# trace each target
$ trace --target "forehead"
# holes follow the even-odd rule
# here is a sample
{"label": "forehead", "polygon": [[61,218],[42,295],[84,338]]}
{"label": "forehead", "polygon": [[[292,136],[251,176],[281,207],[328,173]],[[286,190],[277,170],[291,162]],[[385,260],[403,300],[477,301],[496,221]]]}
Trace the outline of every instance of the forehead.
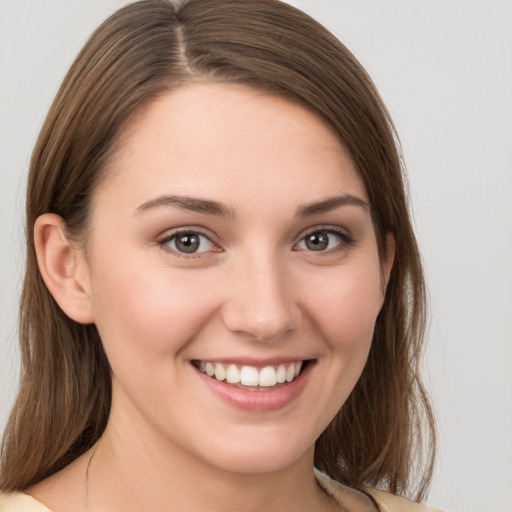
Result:
{"label": "forehead", "polygon": [[287,99],[242,85],[197,83],[181,88],[165,94],[149,105],[129,126],[119,150],[113,159],[109,179],[98,195],[124,195],[126,200],[142,203],[152,196],[165,193],[193,195],[207,197],[214,195],[234,205],[247,202],[246,195],[279,201],[295,197],[300,201],[308,202],[311,196],[331,196],[337,193],[354,193],[366,200],[366,193],[352,161],[338,138],[321,118],[307,109]]}

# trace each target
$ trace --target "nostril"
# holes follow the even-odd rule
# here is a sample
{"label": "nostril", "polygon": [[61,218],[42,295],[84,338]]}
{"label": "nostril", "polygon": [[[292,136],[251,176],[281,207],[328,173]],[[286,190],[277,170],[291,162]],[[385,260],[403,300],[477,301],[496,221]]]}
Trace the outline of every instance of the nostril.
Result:
{"label": "nostril", "polygon": [[279,340],[284,334],[297,328],[300,323],[300,313],[291,310],[294,306],[279,305],[268,303],[267,305],[258,307],[259,311],[255,311],[256,307],[250,304],[227,304],[223,311],[223,321],[228,330],[248,335],[256,340],[263,342]]}
{"label": "nostril", "polygon": [[244,333],[259,341],[276,341],[285,333],[296,328],[300,323],[301,315],[291,290],[290,280],[286,275],[286,271],[274,256],[261,255],[261,248],[250,254],[245,254],[238,259],[237,263],[239,267],[232,274],[226,298],[221,310],[225,326],[232,332]]}

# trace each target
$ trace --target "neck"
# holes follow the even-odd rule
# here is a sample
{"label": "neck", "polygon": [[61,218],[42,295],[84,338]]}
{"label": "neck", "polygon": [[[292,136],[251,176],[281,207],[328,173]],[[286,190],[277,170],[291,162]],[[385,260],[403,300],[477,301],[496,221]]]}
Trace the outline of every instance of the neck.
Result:
{"label": "neck", "polygon": [[246,512],[258,511],[307,510],[322,510],[321,504],[328,501],[316,483],[313,473],[313,448],[288,467],[253,473],[242,473],[216,467],[161,439],[156,442],[154,437],[139,436],[131,437],[130,432],[111,421],[91,457],[87,475],[88,510],[122,510],[126,512],[138,510],[166,510],[222,512],[235,509]]}

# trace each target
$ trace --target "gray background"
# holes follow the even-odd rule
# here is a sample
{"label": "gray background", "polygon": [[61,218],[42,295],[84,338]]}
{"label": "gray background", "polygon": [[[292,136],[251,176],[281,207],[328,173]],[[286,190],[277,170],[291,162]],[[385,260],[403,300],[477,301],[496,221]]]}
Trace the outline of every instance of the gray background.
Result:
{"label": "gray background", "polygon": [[[439,458],[429,502],[453,512],[512,512],[512,98],[512,1],[496,0],[296,0],[292,2],[324,23],[353,51],[373,77],[399,129],[409,170],[415,224],[424,256],[432,303],[431,339],[426,360],[428,386],[436,404],[440,430]],[[30,153],[46,111],[67,68],[85,40],[99,22],[124,2],[119,0],[0,0],[0,355],[0,431],[4,424],[15,393],[18,358],[16,344],[16,313],[23,263],[23,194]]]}

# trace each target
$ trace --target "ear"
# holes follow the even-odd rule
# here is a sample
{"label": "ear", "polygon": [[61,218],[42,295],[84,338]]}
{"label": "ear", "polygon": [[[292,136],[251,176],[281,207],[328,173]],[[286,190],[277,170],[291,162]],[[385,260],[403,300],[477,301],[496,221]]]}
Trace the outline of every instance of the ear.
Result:
{"label": "ear", "polygon": [[49,291],[66,315],[77,322],[85,324],[94,322],[92,311],[89,282],[89,273],[87,263],[83,253],[83,249],[73,243],[67,238],[64,221],[60,216],[53,214],[44,214],[37,218],[34,229],[34,235],[35,247],[39,269]]}
{"label": "ear", "polygon": [[385,252],[382,256],[381,261],[381,289],[384,297],[386,289],[390,276],[394,261],[396,244],[395,239],[392,233],[387,233],[385,240]]}

